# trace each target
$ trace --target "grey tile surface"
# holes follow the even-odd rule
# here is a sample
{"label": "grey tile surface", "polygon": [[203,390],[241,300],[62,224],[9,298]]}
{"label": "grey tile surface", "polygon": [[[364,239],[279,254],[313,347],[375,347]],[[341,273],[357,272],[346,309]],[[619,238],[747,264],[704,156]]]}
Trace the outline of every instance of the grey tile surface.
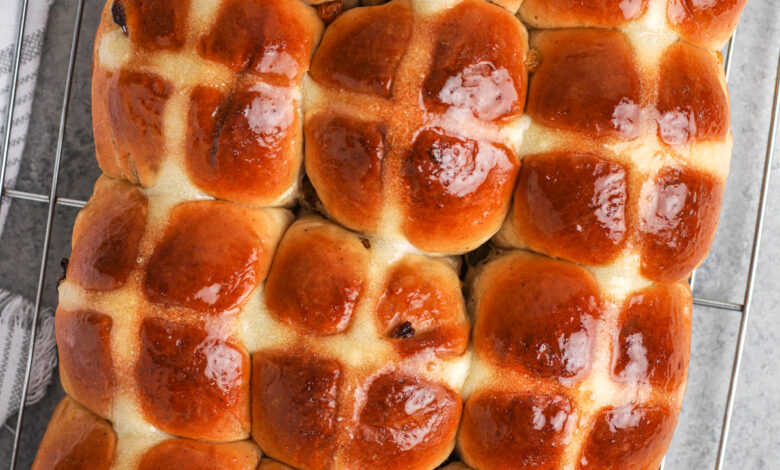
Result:
{"label": "grey tile surface", "polygon": [[[771,107],[771,100],[780,43],[780,2],[776,0],[749,0],[738,34],[731,84],[733,130],[735,142],[731,173],[716,243],[697,280],[696,295],[742,303]],[[750,324],[726,468],[739,470],[774,469],[780,461],[780,375],[777,371],[780,342],[780,323],[774,310],[780,301],[780,174],[776,174],[775,183],[771,190],[752,319]],[[694,317],[690,382],[681,419],[668,459],[668,469],[713,469],[739,322],[739,314],[696,307]],[[71,34],[75,15],[76,0],[56,0],[49,21],[26,153],[17,189],[48,194]],[[60,196],[87,199],[99,172],[94,160],[90,116],[89,78],[92,41],[103,0],[87,0],[60,178]],[[0,286],[33,298],[35,293],[46,214],[44,204],[15,201],[0,244]],[[27,409],[22,442],[22,455],[18,468],[29,468],[50,415],[64,391],[58,382],[51,385],[46,399]],[[67,256],[75,209],[57,208],[43,304],[56,306],[55,282],[60,257]],[[12,436],[5,428],[0,429],[0,469],[7,468]],[[16,14],[18,0],[4,0],[5,14]]]}

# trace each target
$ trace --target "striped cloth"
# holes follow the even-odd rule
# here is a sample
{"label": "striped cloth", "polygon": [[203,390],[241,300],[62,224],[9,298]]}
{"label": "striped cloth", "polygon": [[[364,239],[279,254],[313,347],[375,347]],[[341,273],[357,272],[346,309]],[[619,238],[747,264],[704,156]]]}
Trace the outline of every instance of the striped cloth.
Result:
{"label": "striped cloth", "polygon": [[[29,345],[31,324],[33,315],[33,305],[27,300],[0,289],[0,423],[4,423],[19,407]],[[49,10],[53,0],[29,0],[26,26],[21,59],[6,176],[6,187],[14,187],[20,168],[28,127]],[[4,11],[0,18],[0,125],[0,152],[5,138],[6,119],[11,87],[19,18],[22,5],[22,0],[3,2]],[[44,396],[56,363],[56,348],[54,338],[54,320],[52,311],[46,310],[41,313],[27,404],[35,403]],[[4,199],[0,211],[0,238],[2,233],[10,205],[10,199]]]}
{"label": "striped cloth", "polygon": [[[20,169],[26,135],[31,115],[32,105],[49,9],[53,0],[29,0],[25,34],[23,44],[10,145],[6,175],[7,187],[13,187]],[[18,20],[21,12],[22,2],[10,0],[8,7],[0,16],[0,121],[3,125],[0,129],[0,152],[5,138],[6,119],[12,82],[12,77],[18,29]],[[11,201],[5,199],[0,210],[0,236],[1,236]]]}
{"label": "striped cloth", "polygon": [[[33,307],[32,303],[19,296],[0,290],[0,423],[4,423],[8,417],[17,412],[20,402],[29,345]],[[45,309],[41,313],[32,368],[27,400],[28,405],[39,401],[45,394],[52,377],[52,373],[57,361],[54,327],[54,315],[50,309]]]}

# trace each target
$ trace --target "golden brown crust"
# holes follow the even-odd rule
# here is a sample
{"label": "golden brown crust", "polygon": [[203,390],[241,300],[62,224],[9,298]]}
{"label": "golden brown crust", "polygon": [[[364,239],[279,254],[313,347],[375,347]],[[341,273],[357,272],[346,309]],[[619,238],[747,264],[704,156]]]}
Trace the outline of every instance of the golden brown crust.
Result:
{"label": "golden brown crust", "polygon": [[464,353],[468,344],[469,325],[463,315],[464,306],[459,281],[452,270],[439,263],[432,263],[424,257],[408,255],[394,265],[388,275],[376,306],[376,318],[379,331],[384,332],[386,338],[393,342],[398,354],[410,356],[431,351],[439,357],[457,357]]}
{"label": "golden brown crust", "polygon": [[519,13],[520,17],[531,26],[538,28],[588,27],[612,28],[623,25],[642,16],[646,11],[648,3],[652,0],[531,0],[523,0]]}
{"label": "golden brown crust", "polygon": [[288,466],[273,460],[264,458],[261,462],[257,470],[295,470]]}
{"label": "golden brown crust", "polygon": [[107,291],[123,287],[136,264],[140,241],[146,228],[147,210],[148,203],[146,195],[135,186],[102,178],[95,185],[94,194],[89,203],[79,215],[75,224],[72,239],[72,251],[66,275],[87,290]]}
{"label": "golden brown crust", "polygon": [[594,27],[605,28],[624,27],[633,22],[642,21],[650,9],[657,10],[651,21],[664,20],[664,24],[653,24],[653,26],[667,28],[677,34],[686,41],[718,51],[733,33],[747,0],[715,0],[703,2],[682,0],[524,0],[519,10],[520,18],[532,27],[550,29],[580,27]]}
{"label": "golden brown crust", "polygon": [[256,354],[253,359],[253,426],[252,437],[270,456],[299,468],[312,469],[323,469],[328,467],[334,456],[337,445],[337,417],[338,397],[342,380],[342,367],[337,361],[300,354]]}
{"label": "golden brown crust", "polygon": [[[291,217],[285,210],[252,209],[220,201],[196,201],[180,203],[158,195],[150,195],[119,180],[103,177],[97,182],[96,191],[76,223],[73,260],[60,287],[61,299],[55,320],[60,353],[62,382],[67,392],[92,411],[112,420],[146,422],[169,434],[203,440],[228,441],[248,438],[250,430],[249,393],[250,357],[236,319],[246,314],[250,300],[263,284],[278,243]],[[133,408],[118,406],[129,401]],[[102,225],[113,229],[99,232]]]}
{"label": "golden brown crust", "polygon": [[371,468],[389,470],[401,467],[413,470],[420,470],[434,467],[449,455],[460,419],[462,404],[459,394],[442,385],[398,374],[384,374],[372,380],[364,391],[365,399],[355,426],[350,432],[354,437],[346,452],[346,466],[350,468]]}
{"label": "golden brown crust", "polygon": [[140,402],[146,419],[164,432],[188,438],[210,441],[230,441],[248,437],[250,427],[249,404],[249,382],[250,370],[248,354],[232,341],[220,338],[211,331],[195,327],[147,317],[142,323],[139,337],[140,349],[136,370],[136,378]]}
{"label": "golden brown crust", "polygon": [[66,396],[60,403],[55,410],[39,448],[36,458],[32,466],[32,470],[80,470],[87,468],[98,470],[107,470],[111,468],[115,458],[117,443],[117,438],[109,423],[100,419],[74,402]]}
{"label": "golden brown crust", "polygon": [[352,10],[339,17],[329,29],[312,61],[311,74],[313,79],[326,85],[363,93],[368,93],[387,98],[392,96],[396,71],[409,43],[412,29],[412,11],[400,2],[391,2],[385,5],[363,9]]}
{"label": "golden brown crust", "polygon": [[202,312],[228,312],[239,307],[256,286],[265,280],[273,250],[264,244],[264,234],[258,232],[248,219],[248,211],[240,206],[222,202],[202,201],[180,204],[171,211],[169,222],[145,269],[144,290],[147,297],[151,302],[171,307],[183,307]]}
{"label": "golden brown crust", "polygon": [[305,224],[295,224],[285,235],[280,245],[270,272],[266,292],[266,299],[270,312],[279,320],[309,334],[326,335],[341,333],[349,329],[356,306],[362,299],[367,274],[369,253],[355,235],[333,225],[323,225],[310,227]]}
{"label": "golden brown crust", "polygon": [[667,19],[672,28],[686,40],[713,49],[718,50],[729,38],[736,28],[740,15],[748,0],[716,0],[708,2],[696,2],[688,0],[669,0],[667,10]]}
{"label": "golden brown crust", "polygon": [[710,52],[682,42],[672,45],[666,52],[661,66],[657,107],[659,115],[657,119],[660,139],[669,146],[677,147],[694,142],[725,139],[728,134],[730,126],[730,118],[728,96],[719,79],[721,69],[719,61]]}
{"label": "golden brown crust", "polygon": [[127,433],[117,436],[110,423],[97,417],[67,397],[60,402],[53,415],[45,434],[32,468],[36,470],[75,470],[92,469],[101,470],[127,466],[128,449],[135,448],[129,455],[132,462],[131,468],[142,470],[168,470],[176,468],[191,470],[205,470],[217,468],[228,470],[254,470],[258,468],[271,468],[261,465],[261,451],[252,441],[244,441],[218,444],[182,439],[169,439],[161,440],[159,436],[149,441]]}
{"label": "golden brown crust", "polygon": [[381,217],[381,209],[384,203],[382,175],[386,153],[385,130],[381,123],[355,119],[351,117],[323,113],[312,116],[306,123],[307,154],[306,159],[306,167],[307,175],[315,188],[320,188],[317,194],[332,217],[355,229],[369,232],[376,231]]}
{"label": "golden brown crust", "polygon": [[461,426],[461,451],[475,468],[488,468],[498,470],[521,469],[549,469],[562,468],[562,459],[570,433],[577,420],[577,410],[570,400],[564,396],[483,392],[470,398],[465,408],[463,422]]}
{"label": "golden brown crust", "polygon": [[586,270],[568,263],[530,256],[510,263],[502,269],[485,274],[485,288],[479,292],[480,297],[479,306],[475,314],[474,346],[480,356],[502,367],[514,368],[530,376],[558,380],[577,381],[590,372],[594,354],[598,320],[603,316],[603,304],[596,281]]}
{"label": "golden brown crust", "polygon": [[230,443],[216,444],[180,439],[172,439],[161,442],[144,453],[137,467],[138,470],[169,470],[179,468],[190,470],[208,470],[216,468],[227,470],[257,470],[260,460],[261,452],[252,442],[246,441]]}
{"label": "golden brown crust", "polygon": [[603,410],[596,418],[580,459],[579,469],[602,469],[615,470],[627,468],[650,470],[659,466],[671,441],[677,418],[677,412],[672,410],[660,407],[640,407],[628,406]]}
{"label": "golden brown crust", "polygon": [[625,247],[630,234],[627,210],[629,189],[627,168],[622,164],[591,153],[558,152],[546,154],[529,155],[524,158],[517,186],[514,194],[512,220],[516,233],[528,242],[529,247],[545,252],[551,256],[566,259],[585,264],[598,265],[614,260]]}
{"label": "golden brown crust", "polygon": [[433,252],[457,252],[464,246],[468,246],[477,234],[494,232],[504,218],[517,172],[517,158],[511,150],[503,145],[463,138],[445,132],[439,128],[423,129],[418,133],[404,159],[401,169],[400,186],[403,192],[401,198],[404,209],[403,230],[411,243],[422,250]]}
{"label": "golden brown crust", "polygon": [[115,373],[111,348],[111,334],[113,319],[109,316],[98,312],[86,310],[69,312],[59,308],[55,316],[55,325],[61,381],[66,392],[75,400],[93,412],[105,418],[109,414],[114,397]]}
{"label": "golden brown crust", "polygon": [[644,276],[659,282],[670,282],[683,279],[702,262],[714,240],[715,232],[718,222],[724,186],[722,181],[710,175],[695,170],[671,168],[662,168],[658,173],[650,189],[646,192],[644,210],[640,214],[639,236],[641,245],[642,264],[641,269]]}
{"label": "golden brown crust", "polygon": [[[615,137],[628,140],[636,138],[639,132],[638,118],[640,99],[640,81],[630,44],[625,36],[618,32],[593,29],[573,29],[569,30],[540,32],[534,38],[534,45],[542,56],[541,66],[536,70],[530,82],[527,114],[544,125],[558,129],[580,132],[599,137]],[[620,106],[626,118],[615,120],[615,110]]]}
{"label": "golden brown crust", "polygon": [[614,379],[627,383],[649,383],[659,388],[672,392],[680,387],[687,378],[690,344],[691,320],[690,290],[683,284],[678,283],[650,287],[637,291],[625,300],[619,319],[620,330],[615,339],[611,370]]}

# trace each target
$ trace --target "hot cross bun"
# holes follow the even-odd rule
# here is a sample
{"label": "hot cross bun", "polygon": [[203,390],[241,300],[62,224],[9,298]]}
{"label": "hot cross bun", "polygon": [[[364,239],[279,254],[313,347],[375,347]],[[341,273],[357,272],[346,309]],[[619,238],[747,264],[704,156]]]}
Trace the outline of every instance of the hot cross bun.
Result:
{"label": "hot cross bun", "polygon": [[519,20],[502,8],[480,0],[464,0],[444,9],[436,2],[395,0],[383,5],[349,10],[329,26],[313,59],[310,76],[303,86],[306,97],[306,171],[327,213],[341,224],[384,238],[403,241],[426,253],[462,253],[476,248],[497,231],[506,214],[520,163],[512,145],[525,102],[527,34]]}
{"label": "hot cross bun", "polygon": [[153,426],[166,434],[201,440],[226,441],[248,438],[251,428],[249,403],[250,361],[247,338],[241,322],[258,303],[259,288],[266,279],[277,243],[293,216],[283,209],[251,209],[226,202],[208,200],[177,202],[165,197],[149,195],[141,189],[121,181],[103,177],[98,181],[92,198],[76,220],[73,238],[73,250],[64,281],[60,286],[60,302],[55,319],[63,386],[68,393],[92,412],[137,431]]}
{"label": "hot cross bun", "polygon": [[671,441],[686,385],[690,346],[692,297],[685,278],[701,263],[714,238],[732,148],[728,93],[718,48],[732,33],[746,0],[496,0],[364,0],[311,1],[291,0],[108,0],[94,45],[93,118],[98,162],[105,173],[74,225],[72,251],[55,316],[61,379],[67,395],[55,412],[34,464],[34,469],[329,470],[378,469],[451,470],[596,469],[655,470]]}
{"label": "hot cross bun", "polygon": [[552,256],[612,271],[621,276],[640,276],[655,282],[672,282],[686,278],[703,260],[714,238],[732,146],[728,97],[720,55],[692,44],[637,28],[651,19],[647,17],[615,31],[589,28],[534,31],[530,44],[538,58],[535,72],[531,74],[526,116],[531,120],[520,151],[523,162],[514,194],[512,211],[496,241],[501,245],[526,248]]}
{"label": "hot cross bun", "polygon": [[224,0],[207,2],[192,0],[115,0],[107,2],[95,42],[93,73],[93,121],[98,162],[107,175],[165,191],[178,191],[190,199],[205,195],[251,205],[274,206],[291,204],[297,194],[302,164],[302,117],[300,111],[300,83],[309,66],[310,55],[323,29],[314,9],[297,0]]}
{"label": "hot cross bun", "polygon": [[467,346],[469,326],[459,280],[451,260],[427,258],[416,254],[404,254],[315,217],[304,217],[295,222],[282,239],[265,284],[265,306],[251,322],[258,331],[252,365],[252,435],[268,456],[301,469],[350,468],[392,469],[397,468],[422,469],[434,467],[451,454],[463,404],[459,392],[468,368]]}
{"label": "hot cross bun", "polygon": [[687,375],[691,319],[691,295],[687,284],[615,283],[610,275],[565,262],[519,251],[500,254],[476,271],[471,290],[472,311],[475,317],[473,340],[475,355],[464,392],[466,402],[458,442],[459,451],[465,462],[475,468],[496,469],[574,468],[587,469],[655,469],[659,465],[672,436],[682,400]]}

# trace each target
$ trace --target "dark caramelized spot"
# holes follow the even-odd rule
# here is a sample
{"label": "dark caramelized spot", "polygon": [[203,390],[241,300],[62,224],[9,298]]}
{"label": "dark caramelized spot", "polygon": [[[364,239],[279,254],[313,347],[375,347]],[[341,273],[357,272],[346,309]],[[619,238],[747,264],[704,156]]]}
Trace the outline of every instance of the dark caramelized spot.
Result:
{"label": "dark caramelized spot", "polygon": [[557,396],[482,392],[472,397],[466,403],[459,441],[465,460],[479,468],[488,468],[492,470],[545,469],[553,470],[561,467],[561,461],[570,428],[576,423],[576,409],[568,398]]}
{"label": "dark caramelized spot", "polygon": [[407,257],[393,267],[386,281],[376,307],[376,314],[379,328],[391,340],[402,355],[410,355],[425,351],[432,351],[442,358],[457,355],[465,351],[468,339],[469,328],[459,282],[455,273],[443,265],[421,257]]}
{"label": "dark caramelized spot", "polygon": [[469,111],[479,118],[488,121],[520,115],[525,101],[526,73],[523,62],[527,48],[521,25],[517,19],[504,9],[479,0],[466,0],[444,13],[434,33],[437,42],[429,72],[422,86],[422,95],[427,108],[443,113],[450,107]]}
{"label": "dark caramelized spot", "polygon": [[555,153],[524,158],[514,198],[513,223],[516,233],[524,239],[528,246],[554,257],[559,257],[586,264],[602,264],[614,259],[625,245],[627,232],[626,211],[628,193],[627,182],[627,172],[624,165],[588,154]]}
{"label": "dark caramelized spot", "polygon": [[665,52],[661,67],[658,102],[658,117],[659,135],[663,141],[670,145],[681,145],[693,143],[700,140],[724,138],[728,133],[730,120],[728,100],[724,87],[718,78],[723,74],[714,54],[685,43],[676,43]]}
{"label": "dark caramelized spot", "polygon": [[139,177],[142,184],[148,185],[149,181],[158,170],[165,151],[165,142],[163,136],[163,112],[168,99],[173,91],[172,85],[158,75],[121,69],[107,85],[106,97],[97,95],[96,99],[106,99],[110,129],[115,149],[122,164],[125,173],[132,181]]}
{"label": "dark caramelized spot", "polygon": [[215,25],[208,34],[202,37],[198,45],[199,54],[208,59],[221,62],[236,72],[248,70],[267,77],[288,81],[298,77],[304,73],[312,50],[315,33],[319,26],[315,26],[317,20],[312,9],[304,4],[293,0],[227,0],[222,3]]}
{"label": "dark caramelized spot", "polygon": [[686,378],[690,348],[691,322],[690,318],[691,300],[690,290],[682,284],[669,284],[645,289],[634,294],[626,300],[620,319],[620,331],[612,363],[612,373],[617,379],[627,383],[648,382],[671,392],[677,388]]}
{"label": "dark caramelized spot", "polygon": [[576,27],[587,26],[608,28],[619,26],[642,15],[645,12],[648,0],[525,0],[520,10],[522,18],[535,26],[544,28],[557,27]]}
{"label": "dark caramelized spot", "polygon": [[405,321],[392,330],[390,337],[396,339],[406,339],[414,337],[415,331],[410,321]]}
{"label": "dark caramelized spot", "polygon": [[643,201],[644,207],[640,208],[641,220],[640,219],[642,266],[642,274],[651,279],[661,282],[670,282],[685,278],[704,258],[713,242],[718,221],[723,193],[723,183],[715,177],[692,169],[682,169],[665,167],[660,171],[653,185]]}
{"label": "dark caramelized spot", "polygon": [[199,187],[216,197],[251,204],[267,205],[272,204],[295,184],[299,169],[299,157],[293,145],[296,118],[294,102],[289,89],[258,83],[252,87],[232,93],[224,94],[215,88],[197,87],[190,98],[189,124],[187,128],[187,169],[190,176]]}
{"label": "dark caramelized spot", "polygon": [[204,201],[182,204],[173,209],[168,226],[147,267],[144,287],[146,295],[151,301],[165,305],[191,308],[199,311],[217,313],[231,310],[239,306],[265,277],[268,257],[257,234],[248,223],[245,209],[223,202]]}
{"label": "dark caramelized spot", "polygon": [[640,81],[634,65],[631,48],[625,37],[620,32],[583,29],[540,32],[534,45],[542,55],[542,65],[531,78],[527,113],[544,125],[561,129],[591,133],[596,136],[613,136],[625,139],[633,139],[639,135],[640,99]]}
{"label": "dark caramelized spot", "polygon": [[517,368],[538,377],[579,380],[589,369],[592,361],[597,319],[601,316],[601,304],[595,279],[583,269],[568,263],[523,255],[513,255],[494,268],[478,306],[474,340],[477,351],[499,366]]}
{"label": "dark caramelized spot", "polygon": [[256,354],[253,359],[252,391],[253,423],[252,436],[267,454],[298,468],[325,469],[333,459],[337,427],[336,415],[338,407],[337,401],[341,382],[341,367],[337,361],[312,357],[308,354],[304,356],[264,354]]}
{"label": "dark caramelized spot", "polygon": [[462,404],[460,395],[443,385],[392,373],[379,376],[368,386],[355,428],[351,431],[352,439],[347,450],[350,468],[383,469],[417,469],[434,468],[448,455],[457,430]]}
{"label": "dark caramelized spot", "polygon": [[495,232],[507,213],[518,165],[517,159],[513,152],[502,144],[464,139],[446,134],[441,129],[431,128],[419,132],[404,159],[402,169],[403,197],[406,215],[404,227],[407,238],[419,249],[436,252],[461,252],[472,248]]}
{"label": "dark caramelized spot", "polygon": [[114,389],[114,369],[111,351],[111,332],[113,321],[109,316],[91,311],[77,311],[71,312],[59,309],[55,318],[59,365],[66,391],[78,401],[94,412],[102,416],[108,416],[113,399]]}
{"label": "dark caramelized spot", "polygon": [[348,117],[320,114],[306,122],[306,158],[307,172],[319,196],[329,213],[336,219],[355,229],[370,230],[374,228],[381,216],[382,188],[382,169],[385,152],[384,129],[380,123],[360,121]]}
{"label": "dark caramelized spot", "polygon": [[186,39],[186,23],[187,15],[190,5],[190,0],[116,0],[112,6],[112,14],[115,23],[122,27],[123,32],[128,33],[132,42],[144,48],[153,50],[158,49],[179,49],[183,46]]}
{"label": "dark caramelized spot", "polygon": [[226,441],[245,438],[249,431],[249,356],[231,342],[220,339],[201,328],[148,317],[142,323],[140,331],[140,350],[136,371],[140,402],[148,420],[161,430],[170,434],[195,439],[217,441]]}
{"label": "dark caramelized spot", "polygon": [[361,298],[367,273],[368,254],[357,238],[333,226],[323,226],[307,229],[302,225],[289,230],[282,241],[274,259],[266,285],[266,302],[271,313],[279,320],[309,334],[326,335],[339,333],[349,329],[354,311]]}
{"label": "dark caramelized spot", "polygon": [[147,211],[147,200],[142,191],[128,184],[113,182],[109,184],[96,186],[96,192],[80,216],[84,219],[76,226],[77,230],[70,262],[67,263],[67,277],[85,289],[103,291],[116,289],[124,285],[137,264],[139,244],[145,230]]}
{"label": "dark caramelized spot", "polygon": [[169,439],[153,447],[144,453],[138,465],[137,470],[170,470],[180,468],[188,470],[213,470],[217,468],[224,470],[256,470],[260,460],[260,450],[248,441],[218,444],[178,439]]}
{"label": "dark caramelized spot", "polygon": [[676,418],[669,409],[654,407],[636,407],[629,405],[622,407],[603,410],[597,417],[585,445],[580,461],[579,469],[622,470],[630,468],[643,469],[657,468],[660,463],[671,440],[676,422]]}
{"label": "dark caramelized spot", "polygon": [[403,3],[392,2],[385,5],[351,10],[342,15],[328,29],[312,61],[311,74],[316,81],[331,86],[388,97],[392,96],[392,88],[396,70],[406,50],[411,35],[413,18],[410,10]]}
{"label": "dark caramelized spot", "polygon": [[122,32],[126,34],[128,33],[127,29],[126,14],[124,7],[121,0],[115,0],[112,4],[111,10],[113,22],[117,25],[121,27]]}
{"label": "dark caramelized spot", "polygon": [[716,48],[720,47],[722,42],[726,41],[736,27],[741,13],[748,0],[669,0],[667,11],[668,20],[676,31],[689,41]]}
{"label": "dark caramelized spot", "polygon": [[327,25],[333,22],[339,16],[343,13],[344,9],[344,0],[336,0],[316,5],[318,15],[323,22]]}
{"label": "dark caramelized spot", "polygon": [[66,396],[59,404],[53,414],[32,466],[32,470],[108,470],[113,467],[117,443],[117,439],[109,423],[98,418],[82,408]]}
{"label": "dark caramelized spot", "polygon": [[94,68],[92,75],[92,113],[93,133],[96,157],[101,170],[107,175],[117,179],[126,179],[138,185],[137,175],[132,171],[126,171],[124,164],[129,163],[126,155],[121,154],[115,144],[113,123],[109,110],[108,90],[113,88],[113,93],[117,93],[116,78],[118,73],[100,68]]}

